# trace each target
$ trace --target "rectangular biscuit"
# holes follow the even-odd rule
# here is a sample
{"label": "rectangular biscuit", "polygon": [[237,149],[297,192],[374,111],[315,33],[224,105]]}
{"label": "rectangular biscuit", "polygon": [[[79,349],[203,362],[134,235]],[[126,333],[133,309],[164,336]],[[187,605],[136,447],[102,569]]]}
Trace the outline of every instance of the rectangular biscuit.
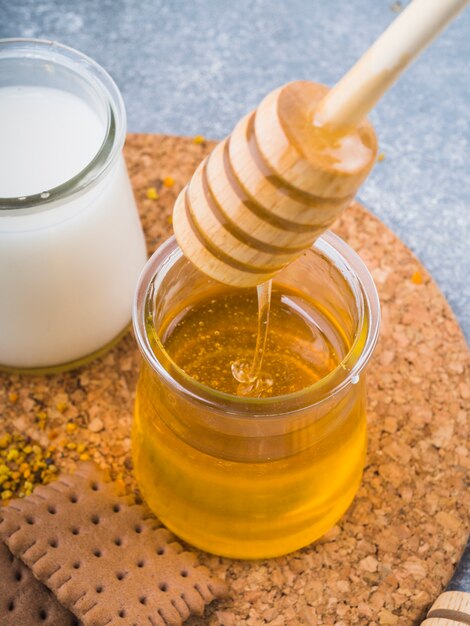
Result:
{"label": "rectangular biscuit", "polygon": [[0,541],[0,625],[5,626],[78,626],[79,622],[76,617],[60,605],[49,589],[39,582],[21,560],[13,556],[6,545]]}
{"label": "rectangular biscuit", "polygon": [[21,559],[32,571],[36,578],[49,587],[62,605],[70,610],[86,626],[104,626],[108,624],[128,626],[178,626],[192,614],[202,614],[207,603],[226,594],[224,582],[212,577],[206,568],[195,565],[196,555],[183,550],[170,532],[161,525],[145,504],[135,503],[134,497],[118,495],[113,483],[91,463],[82,463],[75,474],[62,476],[55,482],[37,488],[31,496],[15,501],[0,511],[0,537],[8,546],[13,554]]}

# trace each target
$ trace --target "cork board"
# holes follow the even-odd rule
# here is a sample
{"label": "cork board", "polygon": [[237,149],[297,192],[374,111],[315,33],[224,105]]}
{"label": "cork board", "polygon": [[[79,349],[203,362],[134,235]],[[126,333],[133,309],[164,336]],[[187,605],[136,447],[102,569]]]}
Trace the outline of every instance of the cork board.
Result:
{"label": "cork board", "polygon": [[[233,561],[200,553],[201,560],[228,581],[231,598],[210,607],[204,617],[187,621],[190,626],[205,626],[390,625],[418,625],[429,605],[445,587],[464,548],[468,531],[469,494],[466,485],[470,463],[469,428],[470,391],[469,376],[470,357],[464,338],[442,294],[413,254],[381,223],[356,202],[335,229],[363,258],[373,275],[380,294],[383,316],[380,341],[369,370],[368,391],[369,451],[363,482],[356,499],[342,520],[319,542],[288,556],[264,562]],[[70,471],[80,458],[90,458],[113,470],[114,476],[133,490],[130,432],[134,391],[141,357],[130,332],[117,346],[99,360],[79,370],[48,377],[28,377],[0,374],[0,436],[7,431],[26,434],[51,450],[58,468]],[[210,142],[167,136],[129,135],[125,152],[150,252],[170,235],[172,202],[199,162],[213,146]]]}

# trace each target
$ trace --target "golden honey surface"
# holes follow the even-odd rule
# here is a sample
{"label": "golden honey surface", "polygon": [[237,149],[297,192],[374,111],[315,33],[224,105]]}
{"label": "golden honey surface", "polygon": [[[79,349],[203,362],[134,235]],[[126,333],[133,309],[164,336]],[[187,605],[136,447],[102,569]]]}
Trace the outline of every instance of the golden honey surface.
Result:
{"label": "golden honey surface", "polygon": [[[237,361],[251,362],[254,355],[258,329],[258,303],[256,289],[223,291],[209,299],[196,303],[180,316],[163,334],[163,343],[172,360],[192,378],[213,389],[235,395],[244,395],[232,373],[231,365]],[[332,342],[316,323],[313,310],[309,307],[303,311],[299,305],[300,296],[294,292],[288,292],[273,288],[271,300],[267,338],[262,360],[260,376],[273,382],[267,389],[261,390],[260,397],[289,394],[309,386],[324,377],[338,365],[338,355]]]}

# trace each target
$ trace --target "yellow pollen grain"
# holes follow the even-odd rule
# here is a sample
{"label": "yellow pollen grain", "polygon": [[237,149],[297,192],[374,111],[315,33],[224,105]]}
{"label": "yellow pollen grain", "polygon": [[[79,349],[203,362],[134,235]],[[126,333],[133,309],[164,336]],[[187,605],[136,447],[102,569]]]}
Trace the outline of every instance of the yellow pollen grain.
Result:
{"label": "yellow pollen grain", "polygon": [[11,436],[8,434],[6,434],[0,437],[0,449],[5,449],[9,445],[11,441]]}
{"label": "yellow pollen grain", "polygon": [[159,195],[155,187],[149,187],[146,192],[147,199],[156,200],[159,198]]}
{"label": "yellow pollen grain", "polygon": [[14,449],[9,450],[6,457],[7,461],[13,461],[17,459],[19,455],[19,451],[17,449],[13,448]]}

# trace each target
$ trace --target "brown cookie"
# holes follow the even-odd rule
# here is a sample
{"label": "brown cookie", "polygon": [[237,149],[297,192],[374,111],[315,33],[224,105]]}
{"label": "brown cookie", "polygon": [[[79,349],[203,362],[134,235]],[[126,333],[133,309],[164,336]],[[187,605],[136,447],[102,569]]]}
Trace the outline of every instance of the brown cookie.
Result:
{"label": "brown cookie", "polygon": [[192,614],[202,614],[207,603],[226,594],[225,584],[212,577],[206,568],[195,565],[196,555],[184,551],[169,531],[163,527],[145,505],[136,503],[132,497],[119,495],[110,480],[92,463],[83,463],[73,476],[61,476],[56,482],[37,488],[30,497],[14,501],[0,512],[0,536],[8,546],[56,596],[60,603],[71,611],[87,626],[104,626],[108,624],[128,626],[178,626]]}
{"label": "brown cookie", "polygon": [[6,545],[0,541],[0,625],[5,626],[36,626],[40,625],[47,626],[78,626],[79,622],[69,611],[62,607],[47,587],[38,581],[20,559],[15,558]]}

